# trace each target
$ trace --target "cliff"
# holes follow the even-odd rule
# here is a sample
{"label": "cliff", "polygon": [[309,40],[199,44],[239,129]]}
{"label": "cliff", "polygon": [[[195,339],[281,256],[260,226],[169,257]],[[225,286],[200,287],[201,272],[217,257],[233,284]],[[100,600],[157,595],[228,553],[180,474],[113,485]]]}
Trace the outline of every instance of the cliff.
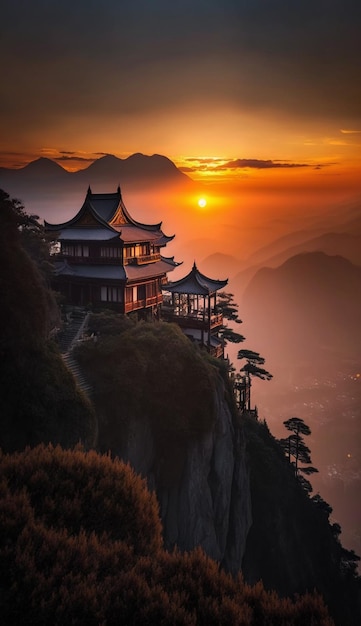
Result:
{"label": "cliff", "polygon": [[185,337],[178,327],[164,323],[136,324],[127,318],[115,320],[103,315],[92,318],[92,329],[98,333],[98,342],[86,342],[77,350],[77,356],[95,390],[94,403],[99,422],[99,448],[123,459],[147,480],[148,487],[156,493],[160,508],[165,548],[189,551],[198,546],[233,575],[241,571],[248,584],[262,581],[265,587],[284,596],[316,591],[323,595],[338,625],[356,626],[360,617],[359,581],[355,575],[355,557],[343,549],[338,539],[339,528],[329,523],[326,502],[312,500],[301,488],[281,448],[264,423],[236,414],[225,362],[209,359]]}
{"label": "cliff", "polygon": [[310,498],[295,477],[293,468],[284,455],[277,441],[271,434],[266,423],[244,418],[247,456],[249,462],[252,503],[252,526],[247,537],[246,548],[242,564],[242,571],[246,581],[252,585],[261,579],[265,589],[274,590],[282,596],[301,594],[315,590],[322,595],[336,624],[340,626],[355,626],[361,622],[361,581],[356,572],[357,556],[351,551],[345,550],[339,540],[340,528],[338,524],[331,524],[329,517],[333,509],[317,494]]}
{"label": "cliff", "polygon": [[240,570],[248,532],[251,525],[251,506],[248,468],[246,464],[245,443],[239,423],[235,424],[224,396],[224,384],[220,379],[214,394],[215,420],[211,430],[192,440],[170,440],[169,447],[165,448],[160,458],[157,452],[157,445],[149,416],[144,416],[130,423],[121,445],[117,452],[121,458],[129,462],[136,471],[147,479],[149,488],[156,491],[164,530],[164,541],[167,549],[177,546],[182,550],[188,551],[200,545],[207,554],[220,563],[229,571],[235,573]]}
{"label": "cliff", "polygon": [[94,402],[99,421],[99,448],[125,460],[141,475],[146,478],[149,488],[156,492],[160,507],[165,546],[170,549],[176,546],[185,552],[201,545],[207,554],[233,573],[240,571],[246,539],[251,523],[251,509],[248,467],[246,463],[245,442],[239,417],[233,408],[227,375],[214,360],[209,359],[186,338],[177,326],[163,323],[134,324],[127,318],[117,322],[105,315],[92,317],[91,330],[98,332],[98,342],[85,342],[77,351],[76,355],[95,391]]}

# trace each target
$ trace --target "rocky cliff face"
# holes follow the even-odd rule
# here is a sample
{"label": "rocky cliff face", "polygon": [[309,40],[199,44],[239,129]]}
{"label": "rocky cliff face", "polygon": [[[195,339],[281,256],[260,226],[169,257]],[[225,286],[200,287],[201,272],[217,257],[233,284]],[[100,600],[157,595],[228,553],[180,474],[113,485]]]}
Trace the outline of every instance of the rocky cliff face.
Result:
{"label": "rocky cliff face", "polygon": [[162,454],[159,456],[159,445],[155,440],[147,417],[130,421],[123,448],[118,453],[133,466],[136,471],[147,478],[149,487],[157,492],[164,529],[165,547],[170,548],[176,545],[182,550],[189,550],[200,545],[209,556],[221,563],[227,570],[235,573],[240,570],[245,548],[247,534],[251,524],[251,505],[248,468],[246,463],[245,446],[241,426],[233,417],[224,397],[224,384],[220,381],[215,394],[216,413],[213,429],[200,437],[183,439],[182,435],[162,446]]}

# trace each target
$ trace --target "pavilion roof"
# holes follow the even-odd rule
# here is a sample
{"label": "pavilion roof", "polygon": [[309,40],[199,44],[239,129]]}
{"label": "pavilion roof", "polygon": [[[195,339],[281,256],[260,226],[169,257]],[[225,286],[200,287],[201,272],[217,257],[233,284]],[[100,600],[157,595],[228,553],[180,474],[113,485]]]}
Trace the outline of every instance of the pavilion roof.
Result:
{"label": "pavilion roof", "polygon": [[[85,238],[91,241],[94,232],[94,240],[111,239],[110,233],[119,238],[125,242],[158,241],[158,245],[162,246],[172,240],[174,236],[168,238],[161,229],[162,223],[154,224],[143,224],[133,219],[126,208],[122,199],[120,187],[113,193],[93,194],[89,186],[85,200],[81,208],[75,216],[66,222],[58,224],[52,224],[45,221],[46,230],[58,233],[57,239],[82,239],[78,235],[84,235],[84,230],[88,230],[90,234]],[[74,229],[74,234],[68,234]]]}
{"label": "pavilion roof", "polygon": [[212,279],[199,272],[195,262],[192,269],[185,277],[177,281],[171,282],[164,286],[164,290],[173,293],[200,295],[210,295],[223,288],[227,285],[229,279],[223,280],[218,280]]}

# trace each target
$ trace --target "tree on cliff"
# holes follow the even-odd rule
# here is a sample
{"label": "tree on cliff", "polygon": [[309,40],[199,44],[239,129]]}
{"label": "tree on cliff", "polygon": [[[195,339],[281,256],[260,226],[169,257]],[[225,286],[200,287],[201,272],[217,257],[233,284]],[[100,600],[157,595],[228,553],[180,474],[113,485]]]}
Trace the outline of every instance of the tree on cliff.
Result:
{"label": "tree on cliff", "polygon": [[[233,293],[219,292],[217,299],[217,308],[222,314],[223,318],[228,320],[237,324],[241,324],[242,322],[238,315],[238,305],[234,301]],[[232,343],[239,343],[244,341],[245,337],[235,331],[224,323],[220,330],[220,337],[226,342],[228,341]]]}
{"label": "tree on cliff", "polygon": [[[237,359],[244,359],[247,361],[240,370],[243,374],[240,373],[235,376],[235,387],[237,395],[239,407],[247,410],[251,410],[250,388],[251,388],[251,377],[254,376],[264,380],[271,380],[273,376],[266,370],[261,367],[266,361],[259,353],[251,350],[243,349],[238,352]],[[223,318],[237,324],[243,323],[239,317],[238,312],[238,304],[234,302],[234,296],[232,293],[220,292],[217,299],[217,308],[222,312]],[[240,343],[246,338],[225,324],[221,327],[220,336],[224,342]],[[234,373],[235,369],[231,363],[229,370]]]}
{"label": "tree on cliff", "polygon": [[[303,436],[308,436],[312,433],[309,427],[301,418],[296,417],[292,417],[283,422],[285,426],[292,434],[286,438],[280,440],[281,445],[285,451],[287,457],[294,468],[295,475],[298,479],[304,489],[308,492],[312,492],[312,487],[309,481],[302,474],[310,475],[319,471],[311,465],[312,461],[311,462],[310,450],[304,442]],[[305,467],[299,467],[301,462]]]}
{"label": "tree on cliff", "polygon": [[238,384],[245,388],[245,394],[246,404],[243,408],[247,410],[251,410],[251,377],[256,377],[262,380],[272,380],[273,375],[260,366],[265,363],[265,359],[258,353],[254,351],[246,349],[238,351],[237,359],[241,360],[245,358],[246,362],[240,370],[243,374],[239,373],[238,377],[239,381]]}

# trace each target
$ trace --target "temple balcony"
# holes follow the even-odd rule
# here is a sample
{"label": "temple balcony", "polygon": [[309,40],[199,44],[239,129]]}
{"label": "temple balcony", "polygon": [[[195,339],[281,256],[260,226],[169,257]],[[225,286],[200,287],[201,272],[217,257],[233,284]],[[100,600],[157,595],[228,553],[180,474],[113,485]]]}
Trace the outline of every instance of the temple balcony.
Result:
{"label": "temple balcony", "polygon": [[162,293],[157,295],[138,300],[130,302],[126,302],[124,306],[124,312],[127,313],[138,310],[143,309],[160,304],[162,301]]}
{"label": "temple balcony", "polygon": [[137,265],[141,265],[151,263],[153,263],[160,260],[162,258],[161,257],[160,253],[155,253],[153,254],[130,257],[125,258],[124,263],[125,265],[130,264]]}
{"label": "temple balcony", "polygon": [[79,256],[56,253],[56,259],[54,254],[53,260],[60,261],[67,261],[71,264],[82,265],[123,265],[122,257],[112,257],[90,256]]}
{"label": "temple balcony", "polygon": [[220,346],[210,346],[208,349],[209,352],[212,357],[217,358],[222,358],[224,355],[224,349],[223,345],[218,345]]}
{"label": "temple balcony", "polygon": [[169,305],[163,304],[161,308],[161,315],[163,319],[168,322],[173,322],[177,324],[181,327],[186,327],[196,329],[208,328],[212,330],[223,325],[223,314],[211,312],[210,317],[207,311],[203,310],[198,311],[196,310],[189,312],[185,310],[180,310]]}

